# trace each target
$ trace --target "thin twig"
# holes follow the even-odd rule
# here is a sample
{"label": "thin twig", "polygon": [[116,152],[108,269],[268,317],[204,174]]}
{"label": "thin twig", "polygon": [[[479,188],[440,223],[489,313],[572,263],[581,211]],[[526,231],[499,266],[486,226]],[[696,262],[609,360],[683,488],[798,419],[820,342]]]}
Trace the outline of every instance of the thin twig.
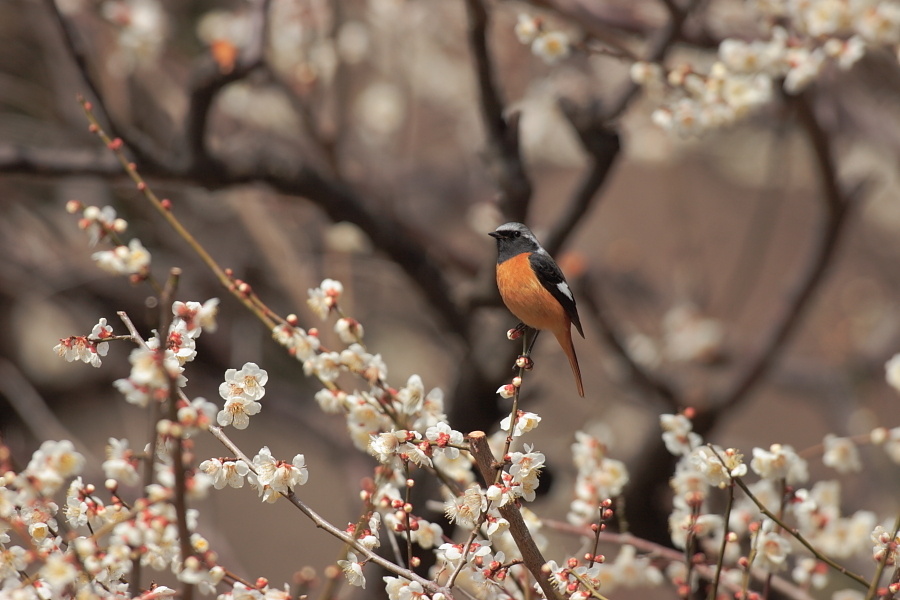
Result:
{"label": "thin twig", "polygon": [[[337,528],[319,515],[301,500],[291,491],[285,498],[312,520],[315,525],[343,542],[364,556],[367,560],[375,563],[394,574],[419,583],[426,590],[431,593],[442,593],[452,599],[449,589],[439,586],[439,585],[372,552],[347,533]],[[221,427],[215,426],[210,426],[208,431],[236,456],[245,462],[255,472],[253,462],[223,431]]]}
{"label": "thin twig", "polygon": [[487,151],[486,162],[493,175],[502,194],[501,203],[502,211],[509,220],[525,222],[532,193],[532,187],[522,161],[519,144],[519,113],[514,113],[504,118],[504,105],[494,72],[488,41],[489,14],[484,0],[465,0],[468,20],[468,41],[472,54],[478,81],[480,112],[487,136]]}
{"label": "thin twig", "polygon": [[[673,548],[652,542],[629,533],[601,532],[599,537],[602,542],[619,545],[630,545],[652,556],[656,556],[671,562],[683,562],[683,553]],[[549,529],[568,534],[582,536],[589,539],[593,537],[594,533],[589,527],[572,525],[568,523],[551,519],[541,519],[542,524]],[[773,588],[785,596],[794,600],[813,600],[806,592],[783,578],[775,577],[773,581]],[[695,571],[706,580],[712,581],[715,575],[714,571],[710,566],[701,564],[695,566]],[[731,592],[739,592],[741,587],[725,579],[720,582],[721,587],[725,587]],[[759,569],[752,569],[754,579],[762,580],[766,577],[767,573]]]}
{"label": "thin twig", "polygon": [[710,592],[709,600],[716,600],[720,579],[721,572],[723,567],[726,548],[728,541],[728,526],[734,499],[734,484],[733,482],[727,486],[727,499],[725,512],[723,516],[724,529],[722,542],[721,542],[717,559],[715,573]]}
{"label": "thin twig", "polygon": [[773,521],[810,551],[817,559],[823,562],[835,570],[867,588],[869,587],[869,581],[845,568],[820,552],[797,530],[788,526],[775,514],[770,511],[749,489],[742,479],[736,477],[733,480],[747,495],[750,500],[755,504],[764,515]]}
{"label": "thin twig", "polygon": [[894,524],[889,543],[885,549],[884,555],[879,562],[874,576],[866,595],[865,600],[872,600],[877,592],[879,583],[885,568],[893,552],[891,545],[895,544],[898,532],[900,529],[900,514],[899,512]]}

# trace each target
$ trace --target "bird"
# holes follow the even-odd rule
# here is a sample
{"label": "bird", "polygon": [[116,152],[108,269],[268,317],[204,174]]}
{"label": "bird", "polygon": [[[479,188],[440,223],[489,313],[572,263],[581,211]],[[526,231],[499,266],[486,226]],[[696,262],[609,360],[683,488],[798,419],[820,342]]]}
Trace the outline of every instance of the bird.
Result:
{"label": "bird", "polygon": [[551,256],[540,244],[528,227],[519,222],[510,222],[500,226],[488,235],[496,239],[498,250],[496,273],[498,289],[506,307],[526,326],[535,330],[528,353],[541,329],[552,332],[568,359],[573,372],[579,396],[584,397],[582,378],[571,334],[571,325],[574,324],[579,334],[584,337],[574,297],[561,270]]}

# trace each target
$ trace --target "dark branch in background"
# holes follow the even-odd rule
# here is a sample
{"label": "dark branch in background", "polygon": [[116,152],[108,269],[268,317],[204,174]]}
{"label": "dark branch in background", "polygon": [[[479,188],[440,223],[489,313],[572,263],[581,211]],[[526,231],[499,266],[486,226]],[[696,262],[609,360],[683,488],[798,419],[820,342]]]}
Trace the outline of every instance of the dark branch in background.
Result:
{"label": "dark branch in background", "polygon": [[[736,379],[730,390],[718,399],[711,399],[698,408],[694,423],[694,430],[705,436],[715,428],[720,418],[741,403],[763,379],[775,364],[787,344],[802,322],[802,318],[823,282],[828,269],[833,262],[852,203],[852,199],[859,191],[847,196],[841,190],[832,155],[831,141],[816,118],[813,109],[813,95],[807,92],[793,100],[801,124],[810,140],[822,184],[821,199],[824,218],[819,230],[816,248],[795,291],[771,329],[770,334],[755,358]],[[639,466],[633,471],[637,474],[625,496],[628,506],[646,517],[644,521],[632,522],[635,535],[667,542],[667,522],[654,503],[658,489],[667,479],[674,468],[675,458],[660,460],[661,456],[667,456],[663,441],[657,436],[652,443],[647,445],[637,461]]]}
{"label": "dark branch in background", "polygon": [[217,95],[226,85],[245,78],[254,70],[263,65],[265,49],[267,40],[269,0],[255,0],[255,5],[250,18],[251,39],[231,69],[227,73],[209,56],[204,57],[195,69],[184,131],[187,152],[189,157],[189,170],[201,170],[217,162],[208,152],[206,146],[206,130],[209,112]]}
{"label": "dark branch in background", "polygon": [[[830,140],[813,113],[813,96],[807,92],[793,100],[801,125],[808,136],[813,150],[822,185],[821,199],[824,215],[814,256],[804,276],[782,314],[776,322],[758,357],[737,380],[733,388],[711,407],[717,414],[726,411],[741,401],[755,386],[770,369],[801,322],[803,313],[822,281],[835,254],[852,202],[841,190],[832,156]],[[702,423],[697,423],[698,430]]]}
{"label": "dark branch in background", "polygon": [[136,160],[147,166],[173,165],[153,145],[151,140],[141,133],[131,128],[126,128],[116,124],[104,102],[104,97],[90,67],[86,51],[77,31],[62,13],[54,0],[45,0],[46,5],[60,28],[64,44],[95,101],[100,107],[108,122],[108,129],[113,137],[119,137],[128,145]]}
{"label": "dark branch in background", "polygon": [[124,175],[121,166],[114,156],[105,149],[52,149],[30,148],[4,144],[0,149],[0,172],[19,174],[49,175],[54,176],[77,175],[96,175],[106,177]]}
{"label": "dark branch in background", "polygon": [[579,137],[583,147],[590,158],[590,164],[582,180],[579,184],[565,212],[559,219],[545,240],[543,245],[551,255],[555,255],[590,208],[595,197],[606,180],[620,151],[620,140],[617,132],[605,126],[601,114],[599,102],[595,101],[585,107],[580,107],[570,100],[561,97],[558,103],[563,113],[572,125]]}
{"label": "dark branch in background", "polygon": [[657,397],[665,402],[669,410],[677,411],[683,407],[678,392],[666,382],[644,368],[633,359],[627,349],[627,344],[622,335],[615,327],[613,317],[603,301],[599,283],[589,273],[579,282],[582,293],[583,305],[591,316],[600,336],[607,344],[625,368],[630,382],[648,394]]}
{"label": "dark branch in background", "polygon": [[[685,8],[680,8],[670,0],[663,1],[671,15],[665,27],[652,37],[648,42],[648,46],[644,60],[648,62],[661,62],[665,57],[671,47],[678,39],[681,34],[685,21],[694,7],[698,4],[700,0],[691,0]],[[607,121],[614,119],[620,115],[640,90],[640,86],[629,79],[621,90],[609,104],[604,116]]]}
{"label": "dark branch in background", "polygon": [[[398,222],[372,212],[350,187],[339,181],[329,180],[311,168],[302,167],[291,175],[273,174],[274,169],[265,164],[250,172],[239,173],[210,154],[204,142],[208,115],[218,93],[228,84],[246,77],[255,69],[263,66],[267,21],[268,0],[257,0],[254,15],[254,39],[230,73],[223,73],[209,57],[201,58],[196,69],[188,114],[185,122],[184,145],[190,154],[190,160],[175,163],[158,159],[136,145],[133,136],[124,136],[104,107],[102,95],[92,75],[88,61],[71,28],[52,0],[46,0],[63,29],[67,46],[88,86],[97,97],[97,104],[102,108],[113,132],[117,132],[136,157],[143,172],[149,176],[172,178],[217,189],[232,185],[258,182],[268,184],[280,192],[304,197],[320,208],[334,221],[349,221],[360,227],[369,237],[375,246],[384,252],[405,271],[440,316],[443,323],[455,335],[463,339],[468,320],[451,299],[450,286],[424,246]],[[66,174],[77,168],[80,151],[64,155],[14,149],[8,153],[0,152],[0,170],[22,172],[23,167],[34,173],[48,172],[57,166]],[[115,171],[107,171],[108,160],[104,159],[95,164],[79,172],[112,175]]]}
{"label": "dark branch in background", "polygon": [[466,0],[468,23],[468,39],[477,73],[481,114],[487,137],[486,161],[501,191],[500,206],[505,217],[513,221],[525,222],[532,193],[532,187],[522,161],[519,144],[519,112],[510,114],[508,120],[504,115],[504,105],[496,80],[488,46],[488,13],[483,0]]}

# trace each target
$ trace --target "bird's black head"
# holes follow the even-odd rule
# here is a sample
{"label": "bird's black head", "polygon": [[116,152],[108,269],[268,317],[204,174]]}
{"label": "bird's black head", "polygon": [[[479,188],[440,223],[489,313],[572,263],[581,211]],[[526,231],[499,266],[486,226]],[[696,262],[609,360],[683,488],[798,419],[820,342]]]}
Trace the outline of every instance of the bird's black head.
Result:
{"label": "bird's black head", "polygon": [[510,258],[526,252],[536,252],[541,250],[541,246],[531,231],[523,224],[515,222],[511,222],[502,225],[493,232],[487,234],[497,239],[498,253],[498,263],[501,263]]}

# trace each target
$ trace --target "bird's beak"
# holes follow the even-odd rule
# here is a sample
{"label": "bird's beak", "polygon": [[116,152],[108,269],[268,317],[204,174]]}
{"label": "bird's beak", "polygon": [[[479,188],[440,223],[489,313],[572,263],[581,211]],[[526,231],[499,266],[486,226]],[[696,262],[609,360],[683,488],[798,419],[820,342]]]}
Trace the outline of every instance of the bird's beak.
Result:
{"label": "bird's beak", "polygon": [[496,239],[499,239],[501,236],[501,234],[495,231],[493,232],[488,233],[488,235]]}

